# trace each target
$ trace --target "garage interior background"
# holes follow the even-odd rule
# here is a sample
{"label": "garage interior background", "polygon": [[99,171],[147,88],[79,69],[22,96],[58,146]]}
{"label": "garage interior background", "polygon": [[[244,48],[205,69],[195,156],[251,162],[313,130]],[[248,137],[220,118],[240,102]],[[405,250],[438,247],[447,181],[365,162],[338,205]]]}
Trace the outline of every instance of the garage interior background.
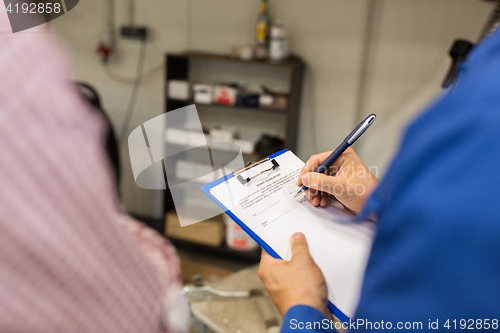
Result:
{"label": "garage interior background", "polygon": [[[475,42],[493,6],[487,2],[471,0],[270,0],[271,18],[281,19],[287,27],[291,52],[300,56],[306,64],[298,138],[298,156],[305,160],[312,154],[332,149],[342,140],[358,119],[370,113],[376,113],[379,119],[370,131],[357,145],[356,150],[367,165],[378,167],[379,177],[383,175],[399,141],[401,132],[408,120],[439,92],[442,81],[450,65],[450,59],[447,53],[454,38],[465,38]],[[147,43],[145,70],[163,64],[165,53],[189,50],[229,53],[233,45],[253,45],[255,21],[259,6],[259,0],[141,0],[135,2],[134,20],[137,25],[147,25],[152,31],[152,37]],[[106,0],[86,0],[79,3],[78,8],[56,20],[53,25],[71,49],[75,70],[75,79],[92,83],[102,95],[104,107],[109,114],[116,129],[120,129],[124,118],[132,85],[113,81],[106,75],[95,50],[107,23]],[[163,213],[161,191],[142,190],[134,184],[126,144],[121,148],[123,171],[121,188],[124,204],[131,214],[161,218]],[[129,130],[164,112],[165,92],[164,70],[143,81]],[[113,71],[123,76],[134,77],[139,49],[139,41],[119,39],[117,30],[116,54],[110,65]],[[115,22],[117,27],[129,21],[128,1],[115,0]]]}

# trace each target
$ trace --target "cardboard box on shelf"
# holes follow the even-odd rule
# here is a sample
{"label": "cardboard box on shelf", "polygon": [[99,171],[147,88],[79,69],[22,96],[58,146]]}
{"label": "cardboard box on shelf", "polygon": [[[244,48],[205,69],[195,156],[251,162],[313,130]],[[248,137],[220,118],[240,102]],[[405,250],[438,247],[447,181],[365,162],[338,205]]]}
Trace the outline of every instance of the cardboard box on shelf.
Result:
{"label": "cardboard box on shelf", "polygon": [[285,94],[280,95],[276,95],[262,94],[264,95],[260,95],[259,102],[260,107],[265,109],[269,109],[284,110],[288,107],[288,96]]}
{"label": "cardboard box on shelf", "polygon": [[171,211],[166,214],[165,226],[165,233],[167,237],[175,238],[211,246],[218,247],[224,242],[225,236],[225,227],[223,222],[221,216],[217,216],[211,219],[183,227],[181,227],[178,217],[175,211]]}

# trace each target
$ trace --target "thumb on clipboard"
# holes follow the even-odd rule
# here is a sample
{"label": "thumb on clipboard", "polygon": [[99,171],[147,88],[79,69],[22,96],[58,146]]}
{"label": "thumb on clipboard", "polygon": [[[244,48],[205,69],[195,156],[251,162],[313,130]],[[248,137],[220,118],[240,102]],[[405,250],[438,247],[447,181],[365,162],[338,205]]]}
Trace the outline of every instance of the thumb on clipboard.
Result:
{"label": "thumb on clipboard", "polygon": [[283,316],[292,307],[296,305],[308,305],[317,309],[327,316],[329,315],[327,293],[327,287],[325,279],[320,269],[314,261],[309,252],[307,241],[305,237],[302,233],[295,233],[291,238],[291,243],[292,257],[290,261],[286,261],[274,258],[265,251],[262,251],[262,257],[258,273],[261,280],[262,280],[271,299]]}

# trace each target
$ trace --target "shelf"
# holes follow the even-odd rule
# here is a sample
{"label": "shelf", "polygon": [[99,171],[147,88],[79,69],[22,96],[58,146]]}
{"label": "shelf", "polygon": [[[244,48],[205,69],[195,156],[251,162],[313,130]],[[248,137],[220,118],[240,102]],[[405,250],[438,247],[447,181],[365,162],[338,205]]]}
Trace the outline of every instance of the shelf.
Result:
{"label": "shelf", "polygon": [[[166,144],[169,145],[185,147],[198,148],[205,147],[203,146],[197,146],[172,142],[165,140]],[[227,153],[237,153],[240,151],[229,150],[225,150],[219,149],[210,145],[212,143],[208,141],[207,142],[208,147],[209,145],[210,150]],[[254,158],[258,158],[259,154],[258,152],[250,153],[241,152],[242,156],[245,157]]]}
{"label": "shelf", "polygon": [[[283,62],[275,62],[259,60],[243,60],[234,58],[226,54],[187,51],[178,53],[170,53],[165,56],[166,71],[165,80],[166,89],[170,80],[180,80],[189,82],[206,74],[203,80],[218,82],[224,78],[223,82],[232,82],[231,77],[238,75],[241,66],[241,71],[253,81],[263,83],[274,71],[287,76],[287,85],[279,88],[287,92],[288,101],[286,109],[277,109],[262,107],[235,106],[215,104],[197,104],[190,100],[184,101],[168,98],[166,93],[165,112],[173,111],[191,104],[196,104],[197,108],[207,113],[220,113],[216,119],[214,125],[221,125],[228,124],[234,127],[238,127],[240,123],[258,127],[260,130],[267,129],[269,124],[279,126],[285,130],[282,136],[285,148],[293,150],[297,147],[297,132],[301,101],[302,85],[305,68],[305,64],[298,56],[292,56]],[[246,252],[234,250],[225,245],[214,247],[174,238],[170,241],[180,249],[193,251],[198,254],[206,254],[213,257],[228,258],[239,261],[253,263],[259,262],[261,250]],[[175,208],[171,193],[167,189],[164,193],[164,213]],[[219,75],[219,70],[212,71],[212,67],[219,67],[216,61],[226,63],[224,75]],[[161,225],[155,224],[160,230],[164,229],[165,224]],[[258,75],[262,75],[262,79],[258,79]],[[233,73],[232,68],[238,69]],[[285,76],[278,76],[284,80]],[[244,159],[251,159],[248,155]],[[192,73],[195,69],[198,73]],[[228,119],[224,119],[226,114]],[[170,223],[167,219],[165,223]],[[266,120],[270,121],[264,124]]]}
{"label": "shelf", "polygon": [[288,108],[282,109],[278,109],[258,107],[254,107],[235,105],[213,104],[203,104],[199,103],[197,104],[193,101],[191,100],[187,101],[168,98],[167,100],[172,102],[179,103],[185,103],[189,105],[195,104],[196,107],[205,107],[214,108],[216,107],[234,109],[241,109],[253,111],[264,112],[283,114],[287,114],[288,112]]}
{"label": "shelf", "polygon": [[214,53],[191,51],[175,54],[171,54],[171,55],[180,57],[184,57],[192,59],[212,60],[217,61],[233,62],[262,65],[282,67],[290,67],[303,66],[304,64],[302,60],[299,57],[292,55],[287,59],[283,61],[279,62],[275,62],[267,60],[256,60],[258,59],[246,60],[238,59],[226,54],[222,54]]}
{"label": "shelf", "polygon": [[239,261],[244,261],[250,263],[259,263],[261,255],[261,250],[260,248],[256,250],[247,252],[243,251],[238,251],[230,248],[224,244],[218,247],[214,247],[198,243],[174,238],[170,238],[166,237],[174,245],[179,249],[185,249],[193,251],[201,251],[205,254],[217,256],[219,257],[235,259]]}
{"label": "shelf", "polygon": [[[288,109],[273,109],[271,108],[253,107],[234,105],[212,104],[196,104],[197,108],[198,106],[207,107],[216,107],[229,108],[238,109],[238,108],[252,111],[265,112],[273,113],[284,114],[288,113]],[[195,104],[194,101],[193,104]]]}

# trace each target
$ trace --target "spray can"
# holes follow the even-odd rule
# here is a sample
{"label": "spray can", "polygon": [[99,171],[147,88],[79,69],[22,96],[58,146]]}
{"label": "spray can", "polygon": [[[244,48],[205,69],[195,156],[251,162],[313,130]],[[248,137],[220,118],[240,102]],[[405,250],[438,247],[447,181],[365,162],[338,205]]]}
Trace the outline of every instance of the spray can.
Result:
{"label": "spray can", "polygon": [[282,61],[288,57],[288,46],[285,26],[283,24],[281,21],[277,20],[273,25],[271,29],[270,38],[270,52],[269,56],[271,61]]}

